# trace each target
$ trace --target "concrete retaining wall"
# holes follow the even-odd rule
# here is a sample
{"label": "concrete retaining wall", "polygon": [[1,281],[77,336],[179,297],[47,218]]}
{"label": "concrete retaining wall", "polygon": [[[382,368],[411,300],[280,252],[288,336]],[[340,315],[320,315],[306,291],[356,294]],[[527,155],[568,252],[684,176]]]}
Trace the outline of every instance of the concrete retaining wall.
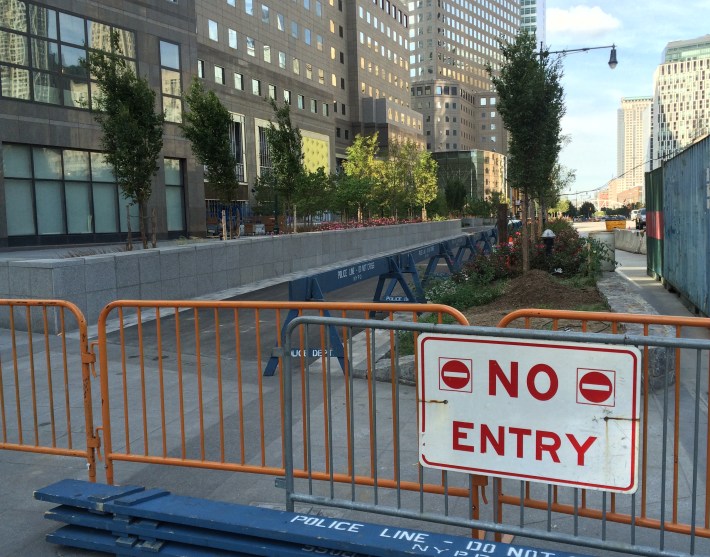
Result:
{"label": "concrete retaining wall", "polygon": [[616,229],[614,232],[615,248],[628,252],[645,254],[647,253],[646,242],[646,237],[645,230],[626,230]]}
{"label": "concrete retaining wall", "polygon": [[[286,235],[242,238],[232,241],[209,241],[184,245],[168,245],[146,250],[54,259],[13,259],[8,256],[0,260],[0,298],[60,299],[76,303],[90,324],[96,323],[99,313],[106,304],[116,299],[189,299],[210,295],[219,298],[217,293],[255,282],[311,270],[331,264],[368,257],[460,235],[462,223],[458,220]],[[0,327],[8,327],[7,315],[4,311],[0,319]],[[55,323],[49,325],[54,331],[58,330]]]}

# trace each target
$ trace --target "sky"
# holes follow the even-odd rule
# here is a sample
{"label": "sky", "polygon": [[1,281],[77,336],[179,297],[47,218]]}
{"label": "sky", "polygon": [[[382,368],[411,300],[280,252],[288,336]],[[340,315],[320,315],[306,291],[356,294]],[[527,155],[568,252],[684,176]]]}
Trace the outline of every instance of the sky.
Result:
{"label": "sky", "polygon": [[563,166],[576,172],[576,181],[565,193],[580,193],[580,200],[587,197],[583,192],[601,188],[617,175],[617,112],[624,97],[653,96],[653,75],[662,58],[663,51],[669,42],[696,38],[710,33],[710,0],[649,0],[642,2],[627,0],[547,0],[546,49],[553,51],[616,44],[618,66],[613,71],[607,66],[611,48],[564,55],[562,84],[565,92],[566,113],[562,121],[563,134],[571,139],[559,157]]}

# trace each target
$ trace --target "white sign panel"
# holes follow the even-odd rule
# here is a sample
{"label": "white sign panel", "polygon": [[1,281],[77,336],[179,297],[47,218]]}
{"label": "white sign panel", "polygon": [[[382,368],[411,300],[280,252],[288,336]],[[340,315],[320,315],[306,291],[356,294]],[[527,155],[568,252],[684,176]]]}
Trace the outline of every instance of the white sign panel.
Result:
{"label": "white sign panel", "polygon": [[422,334],[418,336],[419,388],[419,455],[421,465],[441,469],[633,494],[637,488],[639,437],[641,354],[637,348],[596,344],[451,335]]}

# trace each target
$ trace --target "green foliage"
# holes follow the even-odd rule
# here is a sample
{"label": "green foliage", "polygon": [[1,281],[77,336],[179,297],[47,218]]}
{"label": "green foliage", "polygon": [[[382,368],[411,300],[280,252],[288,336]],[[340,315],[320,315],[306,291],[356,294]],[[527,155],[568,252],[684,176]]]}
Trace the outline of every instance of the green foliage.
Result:
{"label": "green foliage", "polygon": [[503,294],[503,284],[499,282],[495,283],[486,283],[475,279],[475,275],[472,275],[467,279],[457,282],[451,279],[441,279],[436,281],[432,281],[427,287],[426,292],[426,297],[429,302],[447,305],[457,308],[467,308],[488,304]]}
{"label": "green foliage", "polygon": [[112,33],[111,38],[112,52],[94,51],[82,63],[90,72],[98,84],[99,93],[94,100],[94,117],[103,130],[102,145],[105,159],[112,167],[117,183],[126,197],[139,206],[141,235],[143,247],[147,247],[146,223],[147,217],[146,204],[152,194],[152,179],[158,169],[157,160],[163,145],[163,134],[164,114],[155,112],[155,94],[145,78],[139,78],[121,55],[118,33]]}
{"label": "green foliage", "polygon": [[233,200],[238,182],[236,171],[237,162],[232,152],[230,141],[229,132],[232,121],[229,111],[224,107],[214,92],[205,90],[200,80],[195,78],[188,93],[185,97],[186,104],[191,111],[183,113],[183,121],[181,128],[185,137],[191,142],[193,152],[198,162],[206,168],[205,177],[218,194],[222,202],[227,203]]}
{"label": "green foliage", "polygon": [[[565,112],[561,82],[562,71],[559,59],[551,60],[548,54],[538,52],[534,35],[524,32],[517,36],[514,43],[501,43],[501,50],[505,61],[497,73],[490,64],[487,69],[498,95],[497,107],[508,133],[508,180],[511,187],[523,193],[523,214],[527,214],[530,199],[539,201],[545,206],[545,197],[550,195],[552,189],[555,165],[562,145],[561,130],[561,119]],[[529,270],[528,230],[523,228],[523,270]]]}
{"label": "green foliage", "polygon": [[279,107],[272,98],[270,103],[274,112],[276,123],[270,122],[269,127],[266,131],[266,136],[269,148],[271,167],[262,177],[258,185],[262,187],[269,187],[280,196],[286,212],[290,212],[299,183],[305,171],[303,165],[302,138],[300,130],[292,125],[289,105],[285,102]]}
{"label": "green foliage", "polygon": [[589,218],[596,213],[596,209],[593,203],[586,201],[579,207],[579,212],[583,217]]}
{"label": "green foliage", "polygon": [[[407,211],[411,217],[415,209],[419,209],[425,214],[426,206],[436,199],[438,191],[436,162],[427,151],[421,149],[412,141],[399,142],[395,140],[391,140],[386,156],[381,156],[376,133],[366,137],[357,135],[353,144],[347,150],[348,160],[343,163],[343,168],[348,179],[340,181],[337,187],[340,191],[336,197],[340,206],[350,206],[357,205],[359,210],[366,208],[383,216],[392,216]],[[362,191],[367,186],[367,192]]]}

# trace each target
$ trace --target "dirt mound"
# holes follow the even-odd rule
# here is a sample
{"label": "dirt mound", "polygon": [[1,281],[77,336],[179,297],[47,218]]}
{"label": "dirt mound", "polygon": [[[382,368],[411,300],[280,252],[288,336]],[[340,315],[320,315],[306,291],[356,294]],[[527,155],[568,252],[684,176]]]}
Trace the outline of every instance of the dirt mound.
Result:
{"label": "dirt mound", "polygon": [[496,326],[502,317],[515,310],[525,308],[574,310],[587,309],[591,306],[605,305],[605,301],[597,289],[592,287],[582,288],[575,288],[564,284],[547,272],[539,270],[532,270],[523,276],[510,280],[507,284],[503,295],[489,304],[472,308],[464,312],[472,325],[489,326]]}

